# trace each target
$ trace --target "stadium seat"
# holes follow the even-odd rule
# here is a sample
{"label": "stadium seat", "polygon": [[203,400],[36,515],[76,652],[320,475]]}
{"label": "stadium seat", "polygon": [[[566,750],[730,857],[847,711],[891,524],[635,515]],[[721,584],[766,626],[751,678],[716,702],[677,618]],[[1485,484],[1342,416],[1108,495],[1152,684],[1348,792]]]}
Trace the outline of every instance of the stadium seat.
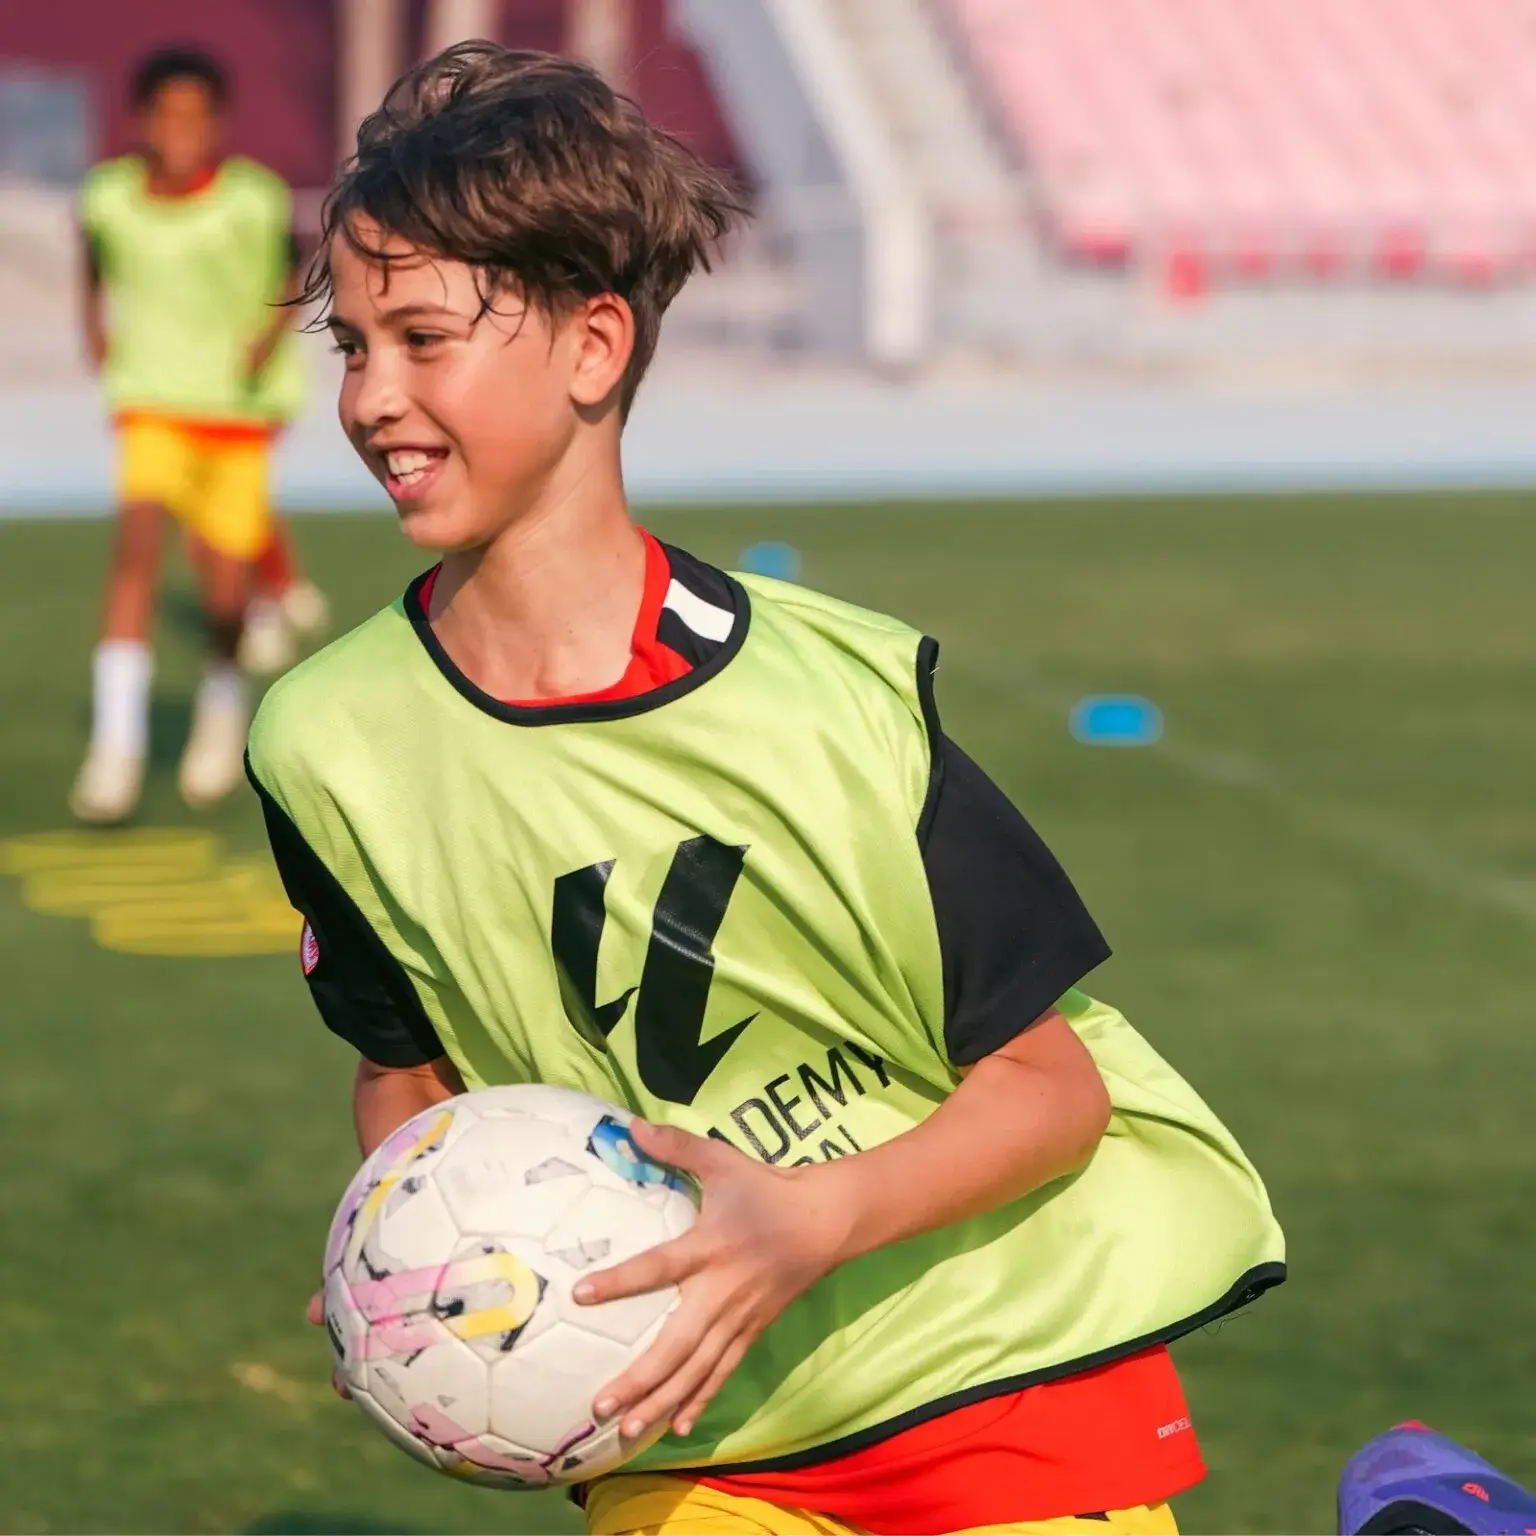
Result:
{"label": "stadium seat", "polygon": [[1089,0],[944,0],[963,48],[992,100],[1000,127],[1035,180],[1044,228],[1063,254],[1094,263],[1148,262],[1165,274],[1171,291],[1191,295],[1213,282],[1286,278],[1496,283],[1530,271],[1536,262],[1536,0]]}

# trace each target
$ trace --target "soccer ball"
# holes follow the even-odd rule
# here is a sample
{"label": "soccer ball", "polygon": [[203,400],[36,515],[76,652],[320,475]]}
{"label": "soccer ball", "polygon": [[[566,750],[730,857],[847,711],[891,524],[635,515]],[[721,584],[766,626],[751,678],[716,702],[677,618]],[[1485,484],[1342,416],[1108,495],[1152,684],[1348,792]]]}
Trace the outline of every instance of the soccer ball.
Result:
{"label": "soccer ball", "polygon": [[383,1142],[352,1179],[332,1222],[324,1260],[323,1312],[337,1373],[365,1414],[399,1447],[424,1464],[471,1482],[518,1490],[584,1481],[612,1470],[648,1444],[622,1438],[617,1420],[597,1423],[591,1408],[597,1392],[649,1346],[677,1301],[674,1288],[593,1306],[577,1306],[570,1289],[589,1270],[610,1266],[689,1230],[697,1214],[689,1185],[678,1173],[644,1157],[628,1135],[628,1113],[580,1092],[542,1085],[489,1088],[459,1096],[414,1117]]}

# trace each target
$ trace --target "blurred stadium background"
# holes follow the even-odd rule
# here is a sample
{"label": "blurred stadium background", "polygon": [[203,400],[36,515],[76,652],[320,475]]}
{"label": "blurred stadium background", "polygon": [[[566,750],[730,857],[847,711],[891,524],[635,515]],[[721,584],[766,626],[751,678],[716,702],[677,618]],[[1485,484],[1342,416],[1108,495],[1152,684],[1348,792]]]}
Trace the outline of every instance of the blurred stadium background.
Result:
{"label": "blurred stadium background", "polygon": [[[9,319],[0,349],[9,407],[0,426],[0,505],[29,510],[99,505],[109,486],[110,446],[91,404],[73,324],[71,186],[92,159],[126,147],[125,64],[167,37],[204,42],[235,68],[234,141],[300,188],[301,222],[313,230],[327,176],[351,129],[401,66],[447,40],[473,34],[586,55],[714,161],[735,167],[755,190],[760,217],[715,276],[692,287],[670,319],[660,370],[630,432],[631,477],[642,498],[1312,485],[1525,483],[1534,477],[1532,336],[1536,334],[1536,8],[1524,0],[604,0],[139,0],[131,6],[67,2],[5,8],[0,25],[0,284]],[[294,505],[352,505],[369,492],[335,433],[324,389],[284,452],[285,498]]]}
{"label": "blurred stadium background", "polygon": [[[150,47],[191,41],[223,57],[235,77],[231,147],[268,162],[295,186],[306,231],[355,123],[404,64],[469,35],[582,55],[754,191],[758,222],[676,305],[626,441],[631,481],[653,528],[725,564],[758,538],[793,543],[809,583],[905,615],[942,638],[946,719],[1057,845],[1120,952],[1100,983],[1215,1102],[1264,1169],[1293,1243],[1293,1282],[1181,1356],[1213,1475],[1182,1509],[1188,1531],[1323,1531],[1344,1457],[1393,1419],[1420,1415],[1533,1480],[1530,1188],[1536,1175],[1528,966],[1536,893],[1533,571],[1536,555],[1536,0],[133,0],[0,6],[0,941],[12,1048],[0,1095],[8,1135],[0,1271],[0,1530],[574,1531],[569,1508],[434,1483],[327,1398],[322,1345],[298,1321],[331,1203],[349,1170],[344,1053],[311,1019],[251,805],[194,823],[158,780],[133,831],[88,837],[68,831],[62,798],[81,738],[113,452],[77,335],[72,190],[89,163],[127,148],[126,71]],[[301,518],[298,542],[345,624],[387,601],[412,569],[387,517]],[[281,448],[282,501],[295,512],[387,510],[333,427],[330,357],[314,342],[314,403]],[[1092,751],[1067,734],[1072,703],[1106,690],[1154,699],[1167,734],[1143,752]],[[168,754],[195,674],[192,608],[172,595],[156,697]]]}

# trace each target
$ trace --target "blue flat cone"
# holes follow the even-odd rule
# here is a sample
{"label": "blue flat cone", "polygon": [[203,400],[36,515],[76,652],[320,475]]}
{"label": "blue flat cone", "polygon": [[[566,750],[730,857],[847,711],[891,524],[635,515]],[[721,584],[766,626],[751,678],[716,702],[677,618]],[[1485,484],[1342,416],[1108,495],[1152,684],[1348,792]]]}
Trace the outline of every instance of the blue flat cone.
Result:
{"label": "blue flat cone", "polygon": [[739,557],[738,569],[748,573],[788,582],[799,581],[802,563],[800,552],[792,545],[777,541],[765,541],[748,546]]}
{"label": "blue flat cone", "polygon": [[1085,697],[1074,706],[1069,717],[1069,728],[1074,738],[1081,743],[1096,746],[1135,747],[1151,745],[1161,737],[1163,728],[1162,714],[1155,704],[1141,697],[1132,695],[1096,695]]}

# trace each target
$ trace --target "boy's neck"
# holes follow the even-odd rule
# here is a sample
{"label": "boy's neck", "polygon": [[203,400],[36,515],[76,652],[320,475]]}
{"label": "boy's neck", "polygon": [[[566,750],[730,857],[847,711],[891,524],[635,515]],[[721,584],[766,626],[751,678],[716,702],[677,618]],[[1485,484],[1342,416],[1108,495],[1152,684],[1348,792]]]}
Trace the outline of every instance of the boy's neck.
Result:
{"label": "boy's neck", "polygon": [[145,184],[150,195],[155,197],[172,198],[192,195],[209,185],[214,179],[222,162],[217,160],[206,164],[185,177],[171,177],[158,167],[153,157],[146,157],[147,176]]}
{"label": "boy's neck", "polygon": [[501,699],[557,699],[601,691],[618,681],[628,666],[634,627],[644,590],[646,556],[643,536],[631,520],[619,485],[598,500],[579,496],[522,519],[484,548],[446,554],[432,593],[430,619],[435,633],[459,669],[486,693]]}

